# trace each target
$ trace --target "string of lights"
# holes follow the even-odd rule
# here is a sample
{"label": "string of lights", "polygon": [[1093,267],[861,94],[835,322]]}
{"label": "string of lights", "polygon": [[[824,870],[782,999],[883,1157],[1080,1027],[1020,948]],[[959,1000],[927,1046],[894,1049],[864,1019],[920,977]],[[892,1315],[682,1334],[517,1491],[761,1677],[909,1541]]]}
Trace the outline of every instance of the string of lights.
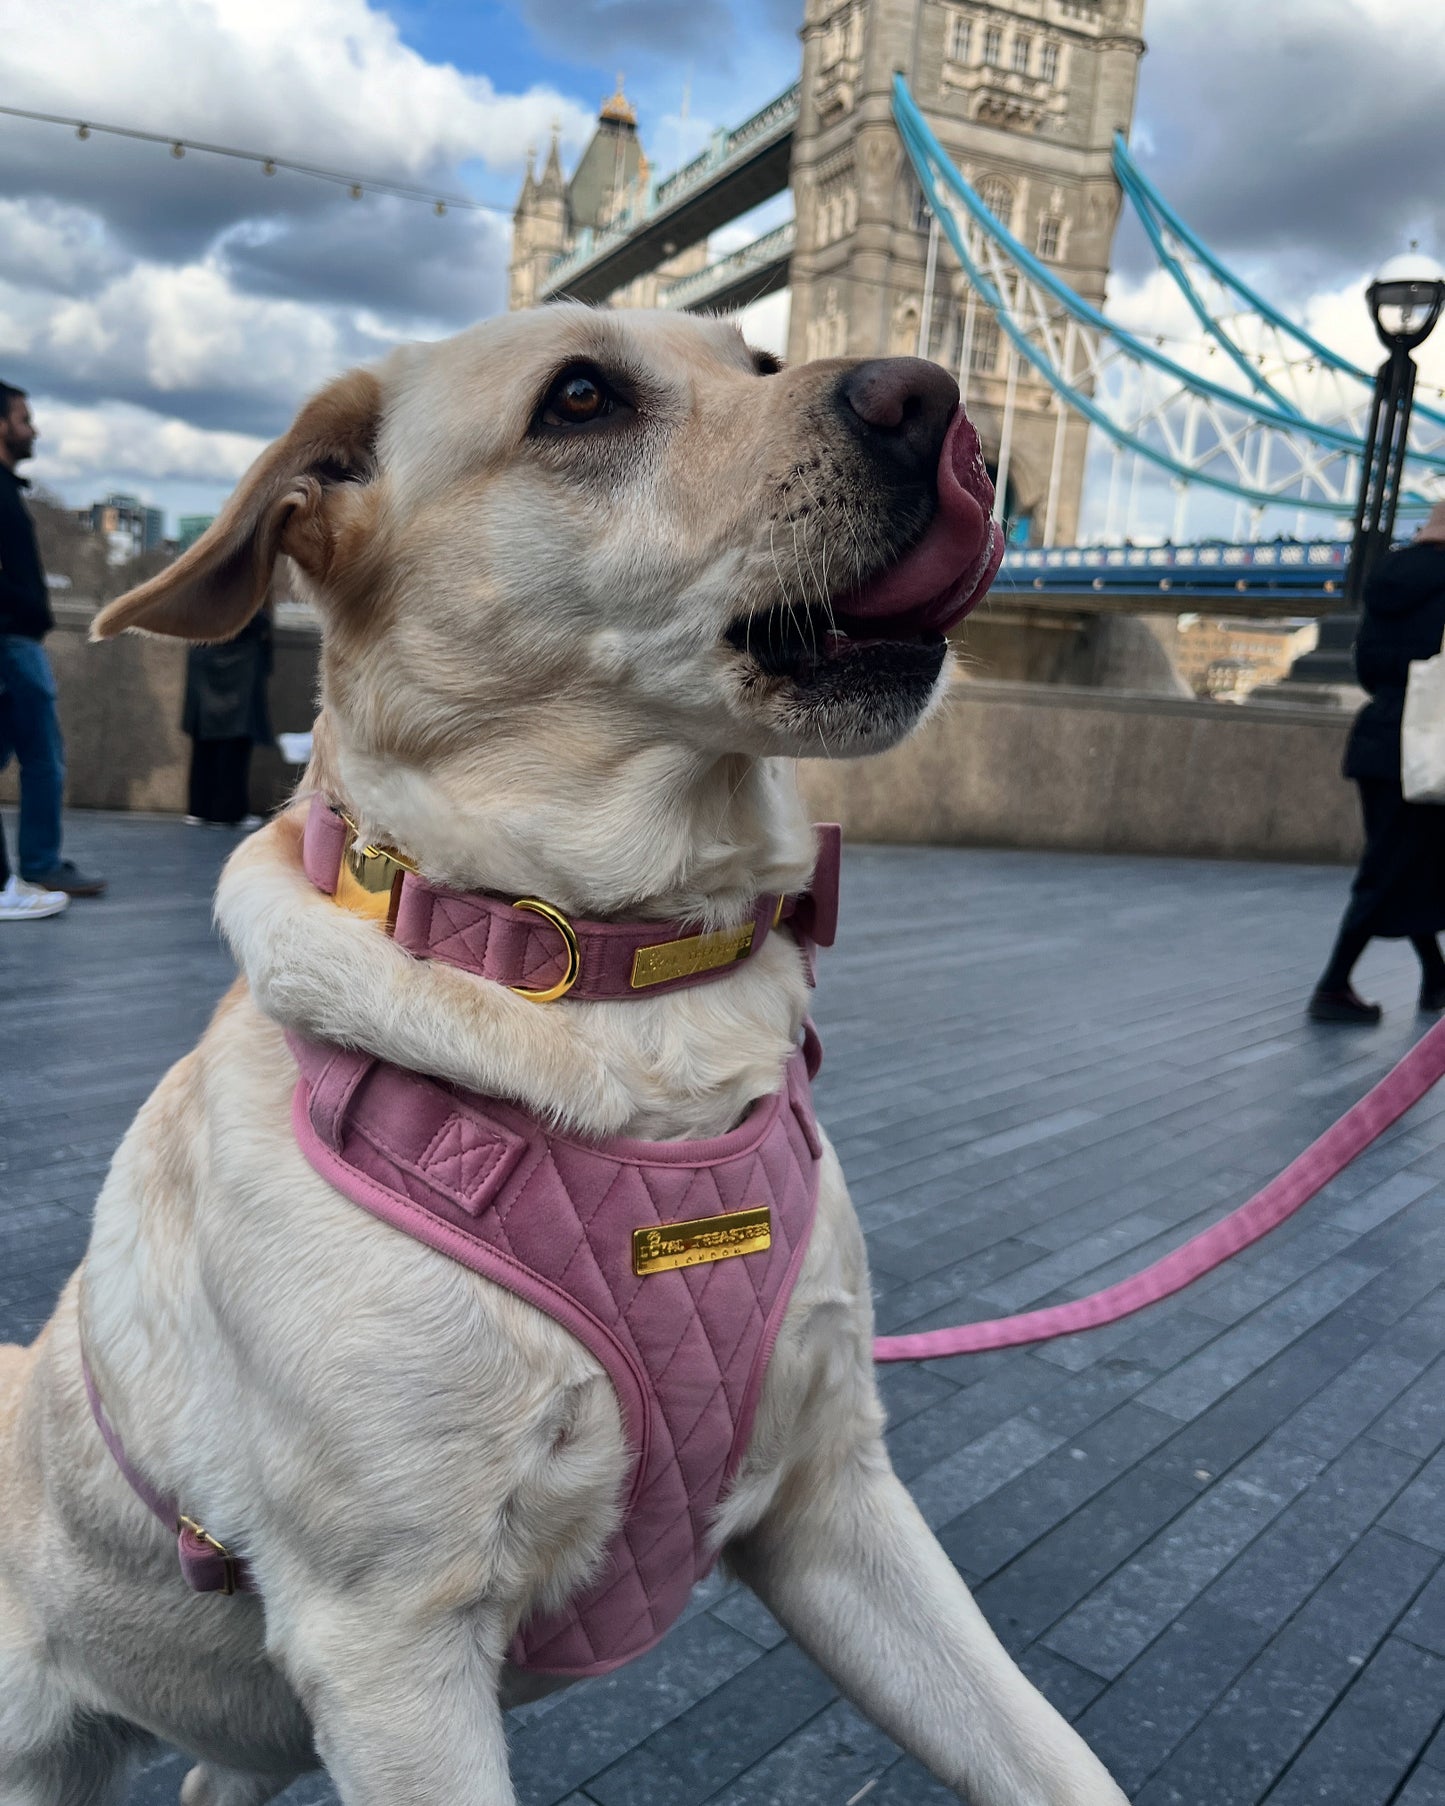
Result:
{"label": "string of lights", "polygon": [[181,159],[190,151],[254,164],[268,178],[281,170],[344,188],[354,201],[373,194],[429,205],[438,217],[452,210],[491,213],[510,216],[512,207],[395,181],[351,175],[325,167],[250,150],[87,119],[52,114],[0,104],[0,115],[43,124],[69,127],[82,142],[97,134],[166,146],[173,158]]}

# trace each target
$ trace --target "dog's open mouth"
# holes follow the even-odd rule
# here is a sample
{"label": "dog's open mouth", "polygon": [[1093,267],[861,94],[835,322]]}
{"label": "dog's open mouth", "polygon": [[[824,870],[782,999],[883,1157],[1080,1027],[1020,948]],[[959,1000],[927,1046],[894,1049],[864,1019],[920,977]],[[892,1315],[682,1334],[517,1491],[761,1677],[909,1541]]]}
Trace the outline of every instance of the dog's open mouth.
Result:
{"label": "dog's open mouth", "polygon": [[991,516],[994,494],[976,431],[960,406],[954,413],[942,445],[938,469],[936,513],[921,539],[904,555],[870,577],[863,585],[820,606],[782,605],[736,619],[724,637],[768,676],[784,679],[803,692],[820,685],[833,694],[850,677],[932,684],[941,668],[946,648],[945,635],[977,605],[991,584],[1003,557],[1003,533]]}
{"label": "dog's open mouth", "polygon": [[727,630],[727,642],[743,653],[767,676],[789,680],[798,690],[846,679],[850,674],[936,678],[946,650],[945,634],[920,622],[909,630],[899,621],[889,621],[886,631],[880,632],[881,623],[815,605],[806,608],[780,607],[736,620]]}

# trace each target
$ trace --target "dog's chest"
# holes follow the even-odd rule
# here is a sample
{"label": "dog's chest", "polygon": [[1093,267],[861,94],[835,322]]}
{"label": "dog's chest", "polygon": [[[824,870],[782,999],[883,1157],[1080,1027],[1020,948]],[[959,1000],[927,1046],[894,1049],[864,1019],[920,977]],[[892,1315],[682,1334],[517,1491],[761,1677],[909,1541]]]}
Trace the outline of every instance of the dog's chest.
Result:
{"label": "dog's chest", "polygon": [[523,1112],[360,1055],[292,1041],[302,1071],[292,1117],[302,1151],[321,1176],[374,1215],[524,1298],[576,1336],[604,1367],[617,1395],[631,1459],[625,1510],[599,1576],[560,1613],[524,1624],[510,1655],[517,1667],[569,1677],[606,1672],[654,1645],[680,1613],[696,1580],[712,1565],[707,1530],[745,1452],[767,1363],[806,1249],[816,1205],[821,1148],[808,1085],[815,1044],[791,1061],[784,1086],[727,1135],[705,1142],[581,1142],[551,1134]]}

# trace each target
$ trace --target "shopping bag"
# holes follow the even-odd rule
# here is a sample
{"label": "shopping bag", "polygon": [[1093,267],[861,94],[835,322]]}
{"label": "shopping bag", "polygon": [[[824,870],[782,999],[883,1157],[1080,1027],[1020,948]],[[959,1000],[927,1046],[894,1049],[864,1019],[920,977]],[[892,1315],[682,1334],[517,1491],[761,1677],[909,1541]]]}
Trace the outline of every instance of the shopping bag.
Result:
{"label": "shopping bag", "polygon": [[1402,790],[1407,801],[1445,803],[1445,652],[1429,659],[1410,662],[1401,730]]}

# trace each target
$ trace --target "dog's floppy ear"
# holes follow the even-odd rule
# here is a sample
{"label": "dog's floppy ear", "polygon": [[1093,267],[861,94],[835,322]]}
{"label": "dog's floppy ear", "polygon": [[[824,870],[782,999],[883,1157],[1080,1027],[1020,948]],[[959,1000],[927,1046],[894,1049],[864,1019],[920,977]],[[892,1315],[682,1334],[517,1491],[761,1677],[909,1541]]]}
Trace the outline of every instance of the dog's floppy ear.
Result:
{"label": "dog's floppy ear", "polygon": [[108,639],[131,627],[199,642],[223,641],[237,634],[264,602],[278,555],[287,553],[311,577],[324,578],[332,544],[325,509],[327,493],[340,483],[365,481],[372,473],[381,402],[380,385],[374,373],[360,369],[338,379],[305,404],[288,433],[262,453],[243,478],[215,521],[184,554],[157,576],[103,608],[91,626],[91,639]]}

